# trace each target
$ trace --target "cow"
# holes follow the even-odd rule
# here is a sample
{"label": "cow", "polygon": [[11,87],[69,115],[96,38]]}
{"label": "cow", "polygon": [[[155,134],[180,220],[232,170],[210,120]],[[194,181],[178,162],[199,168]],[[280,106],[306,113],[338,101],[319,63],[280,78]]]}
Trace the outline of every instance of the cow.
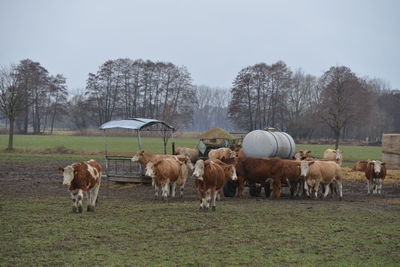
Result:
{"label": "cow", "polygon": [[365,171],[367,168],[368,161],[359,161],[353,166],[352,170],[355,171],[365,172]]}
{"label": "cow", "polygon": [[170,157],[162,158],[154,162],[149,161],[146,166],[146,176],[152,177],[152,184],[155,188],[155,197],[158,198],[159,191],[161,186],[163,200],[166,200],[170,192],[172,197],[175,197],[175,193],[176,185],[180,185],[180,197],[183,197],[183,192],[189,173],[189,164],[191,165],[190,159],[185,156],[185,158],[176,158]]}
{"label": "cow", "polygon": [[365,171],[365,175],[367,180],[367,186],[368,194],[370,194],[370,182],[373,186],[373,194],[381,194],[382,185],[386,175],[386,168],[385,163],[378,160],[371,160],[373,161],[368,161],[367,167]]}
{"label": "cow", "polygon": [[73,201],[73,206],[72,211],[82,213],[83,209],[82,204],[83,198],[83,194],[86,193],[88,201],[87,207],[87,211],[94,211],[95,206],[99,190],[101,181],[102,169],[101,165],[95,160],[92,159],[88,161],[74,163],[71,165],[69,165],[64,168],[59,167],[59,171],[63,172],[63,185],[67,185]]}
{"label": "cow", "polygon": [[237,180],[237,177],[235,168],[233,165],[224,163],[218,160],[209,159],[205,161],[201,160],[198,160],[195,165],[193,173],[193,177],[195,180],[195,185],[199,193],[200,203],[200,210],[208,210],[211,202],[211,207],[214,212],[216,209],[216,199],[219,192],[223,186],[225,179]]}
{"label": "cow", "polygon": [[334,161],[341,166],[342,164],[343,156],[343,152],[338,149],[336,150],[330,149],[326,149],[324,152],[323,159]]}
{"label": "cow", "polygon": [[233,158],[237,156],[237,153],[233,151],[229,148],[228,148],[222,147],[224,148],[212,149],[208,154],[208,158],[211,159],[218,159],[220,160],[224,158],[226,159],[229,158]]}
{"label": "cow", "polygon": [[283,160],[283,167],[282,178],[281,182],[283,183],[287,183],[288,186],[290,191],[290,196],[292,197],[301,195],[303,190],[302,190],[304,186],[304,182],[301,178],[301,170],[297,160]]}
{"label": "cow", "polygon": [[281,181],[283,178],[283,171],[284,163],[282,159],[278,158],[267,158],[247,157],[243,158],[239,157],[236,166],[236,170],[238,178],[239,185],[238,186],[238,197],[242,196],[245,182],[246,181],[249,183],[258,183],[264,185],[266,197],[270,197],[270,184],[272,181],[272,196],[277,198],[280,197],[281,191]]}
{"label": "cow", "polygon": [[[136,153],[131,159],[132,162],[137,162],[141,164],[143,168],[147,168],[146,167],[149,161],[153,162],[154,163],[159,160],[161,159],[168,158],[172,158],[183,161],[186,159],[186,155],[179,155],[159,154],[155,154],[147,153],[143,150],[141,150]],[[188,165],[190,169],[193,169],[193,165],[190,163]]]}
{"label": "cow", "polygon": [[303,160],[299,163],[298,163],[301,169],[301,175],[304,179],[304,188],[308,197],[313,191],[316,199],[321,182],[325,188],[325,191],[322,198],[326,198],[329,192],[329,185],[336,182],[338,188],[340,201],[343,197],[342,186],[342,177],[341,168],[336,162],[330,161],[311,161]]}
{"label": "cow", "polygon": [[193,164],[199,159],[199,150],[197,149],[182,147],[176,147],[175,150],[173,154],[176,155],[183,155],[188,156]]}
{"label": "cow", "polygon": [[303,160],[307,158],[311,158],[312,157],[311,155],[311,151],[309,150],[305,151],[303,150],[299,150],[298,152],[297,150],[293,157],[293,159],[298,160]]}

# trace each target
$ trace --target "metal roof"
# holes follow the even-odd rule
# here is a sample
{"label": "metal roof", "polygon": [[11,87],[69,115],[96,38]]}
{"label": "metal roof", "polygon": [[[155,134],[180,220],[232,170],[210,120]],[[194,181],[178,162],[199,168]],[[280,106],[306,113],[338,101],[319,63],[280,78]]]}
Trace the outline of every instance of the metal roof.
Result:
{"label": "metal roof", "polygon": [[120,120],[113,120],[105,123],[100,126],[99,128],[103,130],[116,128],[120,128],[136,130],[141,130],[144,128],[151,126],[155,124],[161,124],[174,131],[176,129],[175,128],[162,121],[157,120],[153,119],[139,118],[130,118],[132,119]]}

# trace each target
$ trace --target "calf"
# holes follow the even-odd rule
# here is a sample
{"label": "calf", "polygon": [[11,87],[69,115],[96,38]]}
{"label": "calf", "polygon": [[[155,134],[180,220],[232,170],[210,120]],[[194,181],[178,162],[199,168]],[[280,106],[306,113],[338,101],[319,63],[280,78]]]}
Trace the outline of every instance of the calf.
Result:
{"label": "calf", "polygon": [[188,156],[193,164],[199,159],[199,150],[197,149],[188,148],[184,147],[177,147],[174,152],[174,155],[183,155]]}
{"label": "calf", "polygon": [[229,148],[228,148],[222,147],[224,148],[212,149],[208,154],[209,159],[217,159],[222,160],[223,158],[227,159],[230,158],[235,158],[237,155],[237,153]]}
{"label": "calf", "polygon": [[330,149],[326,149],[324,152],[323,159],[334,161],[340,166],[342,165],[343,157],[343,152],[338,149],[336,150]]}
{"label": "calf", "polygon": [[193,176],[195,179],[195,185],[199,193],[200,203],[200,210],[208,210],[211,202],[212,211],[216,211],[216,199],[219,192],[223,186],[225,179],[237,180],[236,171],[233,165],[224,163],[218,160],[198,160],[195,165]]}
{"label": "calf", "polygon": [[157,198],[161,186],[162,196],[165,201],[171,191],[171,197],[175,197],[176,184],[180,186],[180,196],[183,197],[183,192],[184,188],[189,172],[189,165],[191,165],[190,159],[188,157],[180,158],[176,158],[169,157],[158,160],[154,163],[149,161],[146,166],[146,176],[152,177],[152,184],[155,188],[155,197]]}
{"label": "calf", "polygon": [[373,194],[381,194],[382,185],[386,175],[386,168],[385,163],[378,160],[373,160],[368,162],[367,167],[365,171],[365,175],[367,180],[367,186],[368,194],[370,194],[370,183],[372,183],[373,187]]}
{"label": "calf", "polygon": [[340,201],[343,197],[342,186],[342,175],[340,166],[336,163],[332,161],[312,161],[302,160],[299,164],[301,168],[301,176],[304,177],[304,188],[308,197],[314,190],[315,198],[317,198],[319,187],[321,183],[325,186],[325,191],[322,198],[324,198],[328,195],[329,191],[329,185],[335,181],[338,187]]}
{"label": "calf", "polygon": [[359,161],[353,166],[352,170],[355,171],[365,172],[365,171],[367,168],[368,161]]}
{"label": "calf", "polygon": [[94,160],[83,162],[78,162],[68,166],[64,168],[59,168],[59,171],[63,172],[63,184],[69,186],[69,191],[71,195],[73,202],[73,206],[72,211],[82,213],[83,209],[82,206],[83,194],[87,192],[87,196],[88,202],[87,211],[94,211],[95,206],[101,181],[102,169],[101,165]]}
{"label": "calf", "polygon": [[294,154],[293,159],[298,160],[303,160],[307,158],[311,158],[312,157],[311,155],[311,151],[309,150],[306,151],[300,150],[298,151]]}
{"label": "calf", "polygon": [[281,182],[286,183],[287,183],[289,188],[291,197],[298,196],[302,194],[303,190],[302,190],[304,182],[301,178],[301,170],[299,165],[299,161],[289,160],[283,160],[283,167],[282,178]]}

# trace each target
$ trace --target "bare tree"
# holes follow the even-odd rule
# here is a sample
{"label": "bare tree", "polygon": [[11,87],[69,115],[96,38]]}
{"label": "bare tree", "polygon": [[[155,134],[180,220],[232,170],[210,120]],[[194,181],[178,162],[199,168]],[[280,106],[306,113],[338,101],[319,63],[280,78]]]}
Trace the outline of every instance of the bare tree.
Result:
{"label": "bare tree", "polygon": [[16,72],[16,68],[12,66],[10,69],[1,68],[0,73],[0,108],[7,118],[9,122],[9,140],[7,150],[12,152],[13,148],[14,124],[16,118],[22,110],[24,101],[26,97],[26,91],[18,86],[18,76]]}
{"label": "bare tree", "polygon": [[356,75],[347,67],[343,66],[331,67],[321,78],[321,84],[323,89],[322,96],[322,103],[320,106],[320,115],[324,123],[328,125],[333,132],[335,140],[335,148],[338,148],[343,129],[349,124],[353,122],[361,114],[368,114],[369,105],[368,101],[369,97],[368,91],[362,85]]}

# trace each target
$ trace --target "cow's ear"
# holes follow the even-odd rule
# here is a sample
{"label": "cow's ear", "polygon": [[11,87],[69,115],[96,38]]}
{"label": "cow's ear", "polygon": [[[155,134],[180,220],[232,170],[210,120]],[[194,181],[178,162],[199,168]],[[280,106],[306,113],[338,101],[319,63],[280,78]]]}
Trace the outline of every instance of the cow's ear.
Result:
{"label": "cow's ear", "polygon": [[144,151],[145,150],[142,150],[138,153],[141,155],[143,155]]}
{"label": "cow's ear", "polygon": [[60,172],[64,172],[64,168],[59,167],[58,169]]}
{"label": "cow's ear", "polygon": [[384,162],[381,163],[382,167],[383,166],[387,164]]}
{"label": "cow's ear", "polygon": [[309,166],[315,163],[315,161],[311,161],[310,163],[309,161]]}
{"label": "cow's ear", "polygon": [[305,153],[311,153],[313,151],[309,150]]}

